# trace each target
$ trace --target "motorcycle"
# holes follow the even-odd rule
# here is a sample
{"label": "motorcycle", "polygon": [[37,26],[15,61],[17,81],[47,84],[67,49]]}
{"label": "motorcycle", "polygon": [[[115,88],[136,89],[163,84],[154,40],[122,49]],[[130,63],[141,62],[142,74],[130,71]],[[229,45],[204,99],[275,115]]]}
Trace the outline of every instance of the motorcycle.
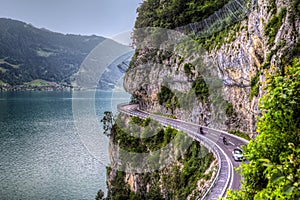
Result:
{"label": "motorcycle", "polygon": [[200,127],[199,129],[199,133],[203,135],[204,134],[203,129],[203,127]]}
{"label": "motorcycle", "polygon": [[224,145],[228,145],[227,139],[224,137],[223,136],[223,141]]}

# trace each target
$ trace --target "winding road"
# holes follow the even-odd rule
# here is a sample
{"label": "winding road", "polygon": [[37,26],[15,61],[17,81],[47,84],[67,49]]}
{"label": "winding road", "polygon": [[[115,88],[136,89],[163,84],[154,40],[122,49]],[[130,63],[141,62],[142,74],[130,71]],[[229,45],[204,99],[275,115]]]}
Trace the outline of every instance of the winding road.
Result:
{"label": "winding road", "polygon": [[[173,119],[157,115],[155,115],[142,111],[138,109],[138,105],[134,104],[119,104],[118,107],[118,111],[132,116],[137,116],[144,119],[148,117],[159,122],[163,125],[169,125],[174,128],[183,131],[196,140],[199,141],[210,149],[214,154],[217,158],[219,163],[219,169],[216,177],[213,183],[206,193],[202,199],[207,199],[211,200],[218,199],[218,197],[225,197],[227,189],[238,190],[240,187],[241,176],[235,172],[234,167],[238,167],[240,163],[235,161],[232,156],[232,152],[234,148],[243,146],[249,142],[242,138],[230,134],[226,132],[206,127],[202,127],[203,134],[199,134],[200,125],[195,124],[176,119]],[[224,135],[227,138],[228,145],[223,144],[223,139]]]}

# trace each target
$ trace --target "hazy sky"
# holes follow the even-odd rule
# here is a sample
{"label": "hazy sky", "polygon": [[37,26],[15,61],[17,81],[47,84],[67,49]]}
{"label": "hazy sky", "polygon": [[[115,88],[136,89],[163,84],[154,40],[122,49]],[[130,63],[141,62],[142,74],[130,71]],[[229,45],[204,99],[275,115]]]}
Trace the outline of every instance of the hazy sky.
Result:
{"label": "hazy sky", "polygon": [[29,23],[39,28],[46,28],[52,31],[64,33],[69,33],[86,35],[97,34],[95,35],[110,37],[126,31],[131,31],[133,27],[136,16],[136,9],[143,0],[0,0],[1,9],[0,13],[0,17],[10,18],[15,19]]}

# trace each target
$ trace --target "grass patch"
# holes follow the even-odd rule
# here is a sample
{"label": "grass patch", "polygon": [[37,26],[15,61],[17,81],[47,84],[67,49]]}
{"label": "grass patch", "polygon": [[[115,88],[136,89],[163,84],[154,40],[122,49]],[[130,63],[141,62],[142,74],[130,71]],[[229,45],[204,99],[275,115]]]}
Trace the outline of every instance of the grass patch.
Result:
{"label": "grass patch", "polygon": [[37,50],[36,52],[39,57],[46,57],[46,58],[54,54],[53,52],[49,52],[44,50]]}
{"label": "grass patch", "polygon": [[24,85],[29,86],[35,87],[36,85],[36,87],[45,86],[53,86],[54,83],[39,79],[35,80],[34,80],[30,82],[24,83]]}
{"label": "grass patch", "polygon": [[9,85],[1,80],[0,81],[0,86],[2,86]]}

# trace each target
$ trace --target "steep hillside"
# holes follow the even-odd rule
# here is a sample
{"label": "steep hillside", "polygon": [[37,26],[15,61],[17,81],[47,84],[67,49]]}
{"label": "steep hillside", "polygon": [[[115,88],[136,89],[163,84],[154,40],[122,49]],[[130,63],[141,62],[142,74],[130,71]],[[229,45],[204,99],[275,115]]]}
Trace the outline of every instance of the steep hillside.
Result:
{"label": "steep hillside", "polygon": [[[124,86],[140,103],[140,107],[151,112],[159,112],[173,115],[178,118],[221,129],[245,132],[253,136],[256,132],[256,118],[259,114],[258,101],[263,94],[263,83],[265,79],[264,69],[272,70],[270,66],[274,66],[276,70],[281,70],[281,64],[289,64],[293,57],[299,56],[299,7],[297,1],[293,0],[287,1],[262,0],[258,1],[233,1],[244,5],[240,7],[247,12],[246,17],[231,23],[226,21],[228,12],[233,19],[239,17],[235,15],[236,7],[228,11],[228,7],[223,8],[224,12],[218,12],[216,18],[228,24],[220,31],[214,32],[215,26],[211,20],[203,21],[210,34],[197,34],[198,27],[194,24],[190,25],[193,32],[185,33],[184,37],[189,37],[190,44],[180,44],[176,47],[165,48],[169,36],[166,30],[158,29],[148,30],[142,26],[150,26],[168,28],[174,28],[178,25],[183,26],[174,30],[180,30],[196,20],[203,20],[202,16],[201,12],[208,13],[217,8],[209,4],[204,6],[193,1],[189,1],[178,10],[175,2],[165,1],[149,0],[144,2],[140,9],[136,24],[137,29],[134,36],[137,49],[133,60],[125,78]],[[164,16],[163,8],[172,9],[170,16]],[[168,19],[177,19],[179,22],[170,26]],[[145,42],[151,37],[154,42]],[[217,7],[221,9],[225,2]],[[187,21],[180,21],[180,19],[191,19]],[[147,8],[154,4],[152,10]],[[166,95],[172,91],[174,95]],[[187,103],[189,108],[184,107]],[[197,14],[198,9],[202,11]],[[203,28],[201,33],[207,29]]]}
{"label": "steep hillside", "polygon": [[213,154],[205,147],[201,145],[198,141],[194,141],[183,133],[170,127],[164,127],[157,122],[148,118],[144,120],[137,117],[130,117],[123,114],[119,114],[115,121],[115,123],[112,127],[110,135],[111,159],[111,165],[107,170],[107,177],[108,191],[107,200],[130,199],[151,199],[155,200],[166,199],[200,199],[205,193],[214,179],[218,168],[218,163]]}
{"label": "steep hillside", "polygon": [[93,36],[65,35],[56,33],[43,29],[36,28],[29,24],[14,20],[1,18],[0,21],[0,79],[1,85],[8,84],[12,86],[19,85],[39,79],[50,82],[63,83],[68,84],[70,76],[77,72],[81,63],[94,47],[104,40],[104,37]]}
{"label": "steep hillside", "polygon": [[[215,12],[214,17],[202,18],[203,12],[211,14],[211,5],[205,1],[195,1],[191,0],[183,2],[179,0],[172,1],[146,0],[140,7],[133,38],[137,49],[124,80],[125,89],[134,96],[141,109],[174,117],[184,120],[236,133],[244,132],[254,139],[243,149],[248,162],[243,164],[240,171],[243,176],[243,183],[240,191],[229,192],[227,199],[300,199],[299,186],[300,182],[299,173],[300,131],[299,120],[299,110],[300,106],[299,91],[300,76],[299,67],[300,3],[296,0],[260,0],[256,1],[240,0],[234,0],[234,6],[228,5],[220,5],[221,11]],[[137,183],[142,188],[144,183]],[[239,16],[240,11],[245,13]],[[185,5],[179,7],[180,3]]]}

